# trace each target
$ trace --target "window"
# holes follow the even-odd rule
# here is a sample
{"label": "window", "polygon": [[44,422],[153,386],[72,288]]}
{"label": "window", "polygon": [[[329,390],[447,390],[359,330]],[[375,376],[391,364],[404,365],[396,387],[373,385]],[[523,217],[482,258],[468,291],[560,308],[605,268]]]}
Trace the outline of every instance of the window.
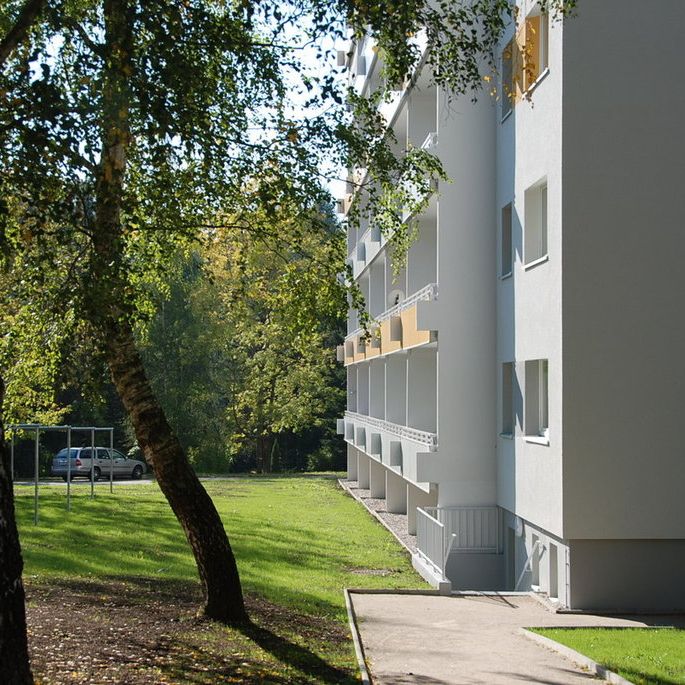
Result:
{"label": "window", "polygon": [[500,276],[505,277],[511,275],[513,268],[513,253],[512,230],[512,205],[510,203],[501,209],[501,265]]}
{"label": "window", "polygon": [[529,90],[548,66],[548,15],[540,13],[539,7],[526,18],[525,29],[524,68],[524,84],[525,90]]}
{"label": "window", "polygon": [[514,72],[514,53],[515,49],[513,40],[508,43],[503,52],[502,57],[502,85],[501,89],[502,111],[502,118],[506,117],[511,111],[513,107],[514,101],[513,76]]}
{"label": "window", "polygon": [[524,199],[525,207],[525,224],[524,228],[525,240],[524,250],[525,264],[528,265],[541,259],[547,255],[548,247],[548,218],[547,195],[547,183],[544,181],[526,190]]}
{"label": "window", "polygon": [[526,390],[525,403],[525,432],[527,437],[540,438],[547,440],[549,431],[548,396],[548,360],[544,359],[526,361],[525,368],[525,386]]}
{"label": "window", "polygon": [[548,14],[541,12],[539,6],[528,15],[525,21],[517,30],[514,38],[507,44],[502,53],[501,76],[502,74],[501,92],[503,120],[510,113],[513,107],[534,85],[548,67],[549,41],[549,21]]}
{"label": "window", "polygon": [[507,362],[502,364],[502,417],[501,434],[505,436],[513,436],[514,432],[514,405],[513,401],[514,385],[514,362]]}

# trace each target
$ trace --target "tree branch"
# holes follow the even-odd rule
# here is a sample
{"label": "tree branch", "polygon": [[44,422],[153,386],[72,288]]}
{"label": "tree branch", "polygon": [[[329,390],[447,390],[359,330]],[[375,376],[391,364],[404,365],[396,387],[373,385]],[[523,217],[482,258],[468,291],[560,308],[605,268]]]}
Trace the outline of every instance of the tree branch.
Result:
{"label": "tree branch", "polygon": [[97,56],[104,59],[104,46],[92,40],[81,24],[73,20],[68,20],[67,25],[79,35],[86,46]]}
{"label": "tree branch", "polygon": [[38,18],[44,4],[44,0],[27,0],[22,9],[14,25],[0,43],[0,67],[1,69],[11,54],[25,37],[28,31]]}

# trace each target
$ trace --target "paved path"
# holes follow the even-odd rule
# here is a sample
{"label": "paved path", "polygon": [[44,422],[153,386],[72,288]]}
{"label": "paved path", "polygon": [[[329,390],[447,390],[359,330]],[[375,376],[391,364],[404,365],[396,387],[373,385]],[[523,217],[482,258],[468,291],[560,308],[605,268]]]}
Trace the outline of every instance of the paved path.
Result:
{"label": "paved path", "polygon": [[[533,598],[525,595],[452,597],[416,595],[376,594],[351,594],[362,641],[375,685],[455,685],[529,683],[560,685],[599,682],[585,671],[563,657],[531,641],[520,633],[520,627],[565,626],[636,626],[653,625],[659,621],[645,623],[646,617],[635,620],[585,615],[556,614],[550,613]],[[664,625],[674,622],[668,617],[662,617]]]}

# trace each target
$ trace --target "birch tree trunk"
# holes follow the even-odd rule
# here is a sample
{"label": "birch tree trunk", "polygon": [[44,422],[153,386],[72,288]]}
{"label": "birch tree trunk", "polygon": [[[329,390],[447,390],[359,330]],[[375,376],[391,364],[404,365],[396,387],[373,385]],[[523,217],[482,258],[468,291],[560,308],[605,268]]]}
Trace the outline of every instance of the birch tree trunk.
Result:
{"label": "birch tree trunk", "polygon": [[94,282],[91,294],[90,317],[104,336],[107,360],[114,384],[131,420],[139,444],[154,471],[160,487],[183,528],[194,555],[204,593],[203,613],[211,618],[230,623],[243,621],[247,619],[238,571],[229,541],[215,506],[194,472],[158,401],[146,376],[131,324],[124,305],[125,270],[119,270],[123,253],[123,237],[121,217],[127,154],[130,143],[129,117],[130,99],[128,78],[131,73],[131,11],[128,0],[104,0],[106,63],[103,82],[103,138],[101,154],[101,167],[97,181],[94,244]]}
{"label": "birch tree trunk", "polygon": [[2,414],[2,408],[4,396],[4,382],[0,377],[0,682],[4,685],[24,685],[33,683],[29,662],[26,626],[24,589],[22,579],[23,564],[15,516],[11,474],[5,442]]}

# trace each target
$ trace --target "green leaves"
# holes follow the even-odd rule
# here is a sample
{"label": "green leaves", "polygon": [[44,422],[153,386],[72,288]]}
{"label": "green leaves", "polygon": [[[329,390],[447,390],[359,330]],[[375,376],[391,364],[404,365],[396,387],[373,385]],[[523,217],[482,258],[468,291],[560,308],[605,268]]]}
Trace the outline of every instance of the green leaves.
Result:
{"label": "green leaves", "polygon": [[216,218],[212,231],[194,251],[176,255],[175,272],[155,317],[146,328],[144,352],[150,376],[175,429],[202,468],[224,468],[236,453],[253,450],[259,437],[306,431],[324,425],[330,431],[333,415],[342,410],[344,400],[332,347],[340,339],[345,307],[344,289],[333,276],[343,264],[343,243],[341,234],[330,230],[327,212],[312,210],[304,217],[284,201],[277,212],[256,211]]}

